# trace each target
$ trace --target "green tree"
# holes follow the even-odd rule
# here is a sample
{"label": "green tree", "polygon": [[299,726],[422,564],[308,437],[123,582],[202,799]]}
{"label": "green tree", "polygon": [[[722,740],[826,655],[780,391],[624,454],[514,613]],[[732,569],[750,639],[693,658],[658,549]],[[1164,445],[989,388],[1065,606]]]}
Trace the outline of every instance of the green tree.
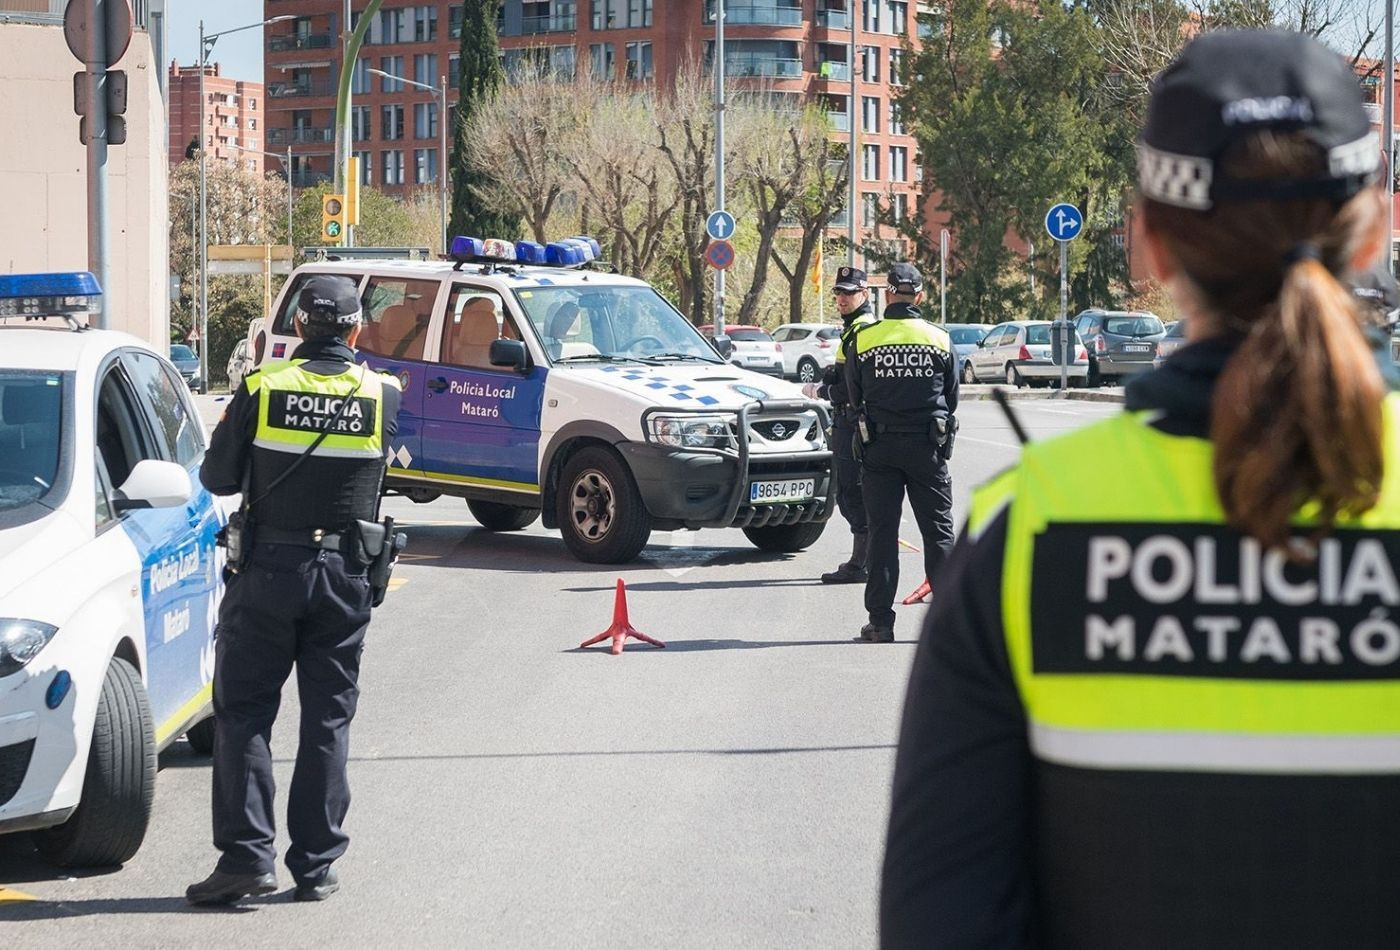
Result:
{"label": "green tree", "polygon": [[[428,240],[433,232],[425,231],[408,204],[363,184],[359,191],[359,222],[355,229],[355,242],[357,246],[378,247],[434,246],[439,242]],[[322,196],[333,191],[332,182],[321,182],[300,192],[297,197],[294,212],[294,247],[299,248],[320,246]],[[435,216],[431,228],[436,229]]]}
{"label": "green tree", "polygon": [[482,197],[492,191],[493,182],[472,160],[469,133],[475,115],[481,105],[491,99],[503,81],[496,27],[501,0],[464,0],[460,53],[460,75],[452,157],[450,233],[515,239],[522,231],[518,214],[499,212]]}

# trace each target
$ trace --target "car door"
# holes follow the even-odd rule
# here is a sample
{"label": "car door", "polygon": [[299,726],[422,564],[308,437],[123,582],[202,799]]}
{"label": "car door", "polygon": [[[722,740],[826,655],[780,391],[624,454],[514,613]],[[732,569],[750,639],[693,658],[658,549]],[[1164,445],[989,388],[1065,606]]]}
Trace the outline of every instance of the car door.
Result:
{"label": "car door", "polygon": [[399,378],[402,394],[396,433],[386,448],[389,476],[398,473],[423,475],[422,445],[424,386],[432,366],[424,359],[432,318],[443,283],[435,278],[424,279],[395,275],[370,275],[360,292],[364,322],[357,344],[357,361],[377,371],[389,373]]}
{"label": "car door", "polygon": [[1000,341],[1007,331],[1007,326],[996,326],[990,331],[979,347],[973,354],[974,369],[980,380],[995,377],[1000,371],[1000,366],[997,355],[997,348]]}
{"label": "car door", "polygon": [[[523,375],[511,367],[491,366],[489,358],[491,344],[498,339],[522,340],[519,326],[498,292],[492,289],[458,282],[449,288],[442,321],[438,361],[428,369],[423,405],[423,450],[425,467],[432,478],[518,493],[532,501],[538,496],[540,422],[547,369],[535,364]],[[574,326],[559,328],[560,339],[571,336]]]}
{"label": "car door", "polygon": [[158,744],[167,740],[202,704],[203,688],[212,679],[212,641],[220,580],[214,538],[218,525],[211,497],[198,483],[197,473],[204,446],[200,419],[166,374],[158,358],[127,350],[104,371],[98,389],[96,432],[99,479],[109,497],[141,459],[176,461],[191,473],[194,491],[187,505],[164,508],[130,509],[120,514],[119,526],[136,550],[141,570],[140,588],[145,630],[145,676]]}
{"label": "car door", "polygon": [[796,340],[799,330],[794,327],[781,327],[774,331],[772,335],[773,340],[778,344],[782,353],[784,374],[788,376],[794,375],[796,371],[796,355],[797,351]]}

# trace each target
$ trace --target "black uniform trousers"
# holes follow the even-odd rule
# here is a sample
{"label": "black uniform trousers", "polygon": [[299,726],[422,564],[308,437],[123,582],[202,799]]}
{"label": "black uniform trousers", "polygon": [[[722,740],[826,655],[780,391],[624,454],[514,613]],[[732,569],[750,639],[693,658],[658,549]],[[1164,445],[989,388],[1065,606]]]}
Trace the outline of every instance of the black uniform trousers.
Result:
{"label": "black uniform trousers", "polygon": [[868,530],[867,512],[862,497],[861,464],[856,458],[853,451],[854,423],[847,418],[844,406],[838,406],[833,409],[832,440],[838,509],[850,525],[853,534],[860,535],[866,534]]}
{"label": "black uniform trousers", "polygon": [[863,447],[862,470],[862,491],[869,521],[868,579],[865,589],[865,605],[871,623],[892,628],[895,616],[893,608],[899,577],[899,529],[906,490],[921,534],[925,576],[932,581],[954,544],[951,480],[947,466],[927,432],[879,432],[872,443]]}
{"label": "black uniform trousers", "polygon": [[274,780],[270,744],[282,688],[295,664],[301,713],[299,745],[289,795],[287,822],[291,843],[285,862],[298,882],[317,882],[345,851],[349,840],[341,829],[351,799],[347,779],[348,731],[357,706],[360,658],[371,611],[371,595],[365,567],[339,553],[298,546],[257,544],[244,571],[228,575],[215,638],[214,704],[216,719],[213,777],[213,826],[215,846],[222,852],[218,868],[229,873],[267,873],[275,870]]}

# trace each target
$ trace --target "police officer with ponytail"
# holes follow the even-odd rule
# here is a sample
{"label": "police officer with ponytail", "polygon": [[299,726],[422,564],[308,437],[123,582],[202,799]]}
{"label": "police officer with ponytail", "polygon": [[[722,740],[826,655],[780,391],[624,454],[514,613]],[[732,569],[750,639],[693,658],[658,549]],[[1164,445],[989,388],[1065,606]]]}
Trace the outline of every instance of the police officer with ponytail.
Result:
{"label": "police officer with ponytail", "polygon": [[394,434],[401,395],[398,379],[355,365],[353,348],[362,326],[356,284],[344,277],[317,274],[309,279],[297,299],[296,329],[302,340],[289,361],[272,362],[246,377],[214,432],[201,471],[201,482],[216,495],[243,494],[242,506],[225,533],[229,567],[216,633],[213,699],[216,716],[213,773],[213,833],[221,857],[212,875],[186,889],[189,902],[202,905],[229,904],[276,889],[273,765],[269,745],[282,687],[295,665],[301,714],[300,738],[286,812],[291,842],[285,861],[296,883],[294,899],[320,901],[339,888],[333,864],[349,842],[341,827],[350,802],[346,770],[349,726],[356,710],[361,653],[386,540],[375,524],[388,442]]}
{"label": "police officer with ponytail", "polygon": [[881,944],[886,948],[1287,948],[1400,946],[1400,554],[1400,395],[1387,394],[1349,284],[1389,247],[1379,148],[1349,63],[1311,38],[1281,32],[1209,32],[1192,41],[1155,81],[1138,152],[1141,223],[1149,262],[1185,317],[1188,344],[1128,389],[1124,413],[1024,449],[1019,464],[975,493],[966,530],[946,566],[912,669],[897,757],[881,899]]}

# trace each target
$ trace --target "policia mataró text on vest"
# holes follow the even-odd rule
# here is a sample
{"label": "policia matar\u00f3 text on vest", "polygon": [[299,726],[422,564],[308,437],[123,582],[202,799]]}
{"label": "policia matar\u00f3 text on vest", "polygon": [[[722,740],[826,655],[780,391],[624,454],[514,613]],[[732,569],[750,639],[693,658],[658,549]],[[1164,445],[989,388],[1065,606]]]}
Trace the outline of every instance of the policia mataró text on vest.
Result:
{"label": "policia matar\u00f3 text on vest", "polygon": [[215,637],[213,819],[214,845],[222,853],[214,873],[187,889],[187,898],[195,904],[228,904],[276,889],[274,789],[269,742],[283,683],[296,665],[301,712],[300,743],[289,795],[287,865],[295,880],[297,900],[324,900],[340,886],[332,865],[349,843],[342,826],[350,800],[346,770],[349,726],[357,705],[360,658],[371,610],[383,597],[392,563],[404,542],[389,519],[376,524],[388,441],[394,435],[401,395],[398,380],[355,365],[353,346],[360,330],[361,310],[354,282],[328,275],[311,278],[298,299],[297,329],[304,341],[287,361],[270,364],[246,377],[214,432],[200,479],[215,494],[242,492],[245,503],[224,534],[230,564]]}
{"label": "policia matar\u00f3 text on vest", "polygon": [[869,523],[869,575],[865,589],[865,604],[869,620],[855,639],[873,642],[892,642],[895,616],[893,607],[899,575],[898,531],[906,490],[923,540],[925,577],[936,587],[936,574],[953,543],[952,488],[947,464],[954,446],[959,385],[957,361],[947,332],[921,318],[922,276],[910,263],[895,263],[888,276],[888,302],[880,321],[855,328],[845,363],[850,401],[857,411],[856,443],[861,462],[862,491]]}

